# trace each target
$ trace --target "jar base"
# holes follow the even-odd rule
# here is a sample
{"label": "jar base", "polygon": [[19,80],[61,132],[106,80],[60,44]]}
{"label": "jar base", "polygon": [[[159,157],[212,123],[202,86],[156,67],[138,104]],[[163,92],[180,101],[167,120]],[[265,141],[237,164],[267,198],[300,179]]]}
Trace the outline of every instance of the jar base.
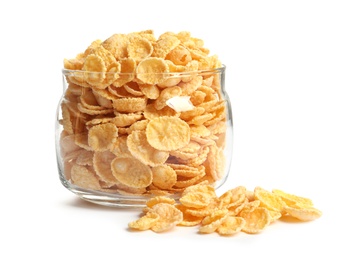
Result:
{"label": "jar base", "polygon": [[[124,195],[116,193],[112,193],[85,189],[78,187],[65,180],[61,180],[62,184],[71,192],[75,194],[82,199],[89,202],[100,205],[104,206],[120,208],[142,208],[146,206],[147,201],[151,198],[156,195],[149,195],[145,196],[143,195],[139,196],[131,195]],[[168,196],[174,199],[178,202],[179,198],[178,194]]]}
{"label": "jar base", "polygon": [[[151,194],[138,196],[132,195],[124,195],[117,193],[112,193],[92,190],[84,189],[80,187],[76,186],[72,184],[68,181],[62,177],[61,182],[63,186],[83,200],[99,205],[110,207],[133,209],[143,208],[146,207],[146,204],[149,199],[154,197],[158,195]],[[166,195],[166,196],[175,200],[178,205],[179,203],[179,199],[181,196],[180,192],[174,194]],[[225,180],[222,182],[214,183],[215,190],[223,184]]]}

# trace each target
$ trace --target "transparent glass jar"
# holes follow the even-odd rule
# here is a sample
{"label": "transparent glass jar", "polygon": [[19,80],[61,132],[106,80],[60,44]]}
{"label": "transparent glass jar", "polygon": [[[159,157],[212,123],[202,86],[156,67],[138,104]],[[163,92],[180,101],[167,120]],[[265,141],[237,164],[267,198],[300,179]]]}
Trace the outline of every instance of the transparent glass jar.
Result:
{"label": "transparent glass jar", "polygon": [[[63,83],[63,93],[58,105],[56,119],[56,152],[59,176],[63,186],[83,199],[98,204],[119,207],[142,207],[150,197],[162,195],[170,197],[178,201],[181,193],[188,187],[203,182],[209,183],[217,189],[225,182],[228,176],[232,158],[233,130],[230,100],[225,89],[225,66],[214,70],[148,75],[91,72],[62,69]],[[153,78],[160,82],[156,84],[142,84],[141,76]]]}

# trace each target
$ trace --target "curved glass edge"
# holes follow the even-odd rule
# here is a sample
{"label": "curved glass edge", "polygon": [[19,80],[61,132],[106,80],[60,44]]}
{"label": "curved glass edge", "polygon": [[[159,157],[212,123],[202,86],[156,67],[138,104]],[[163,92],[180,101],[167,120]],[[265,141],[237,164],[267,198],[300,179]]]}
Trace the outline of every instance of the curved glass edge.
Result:
{"label": "curved glass edge", "polygon": [[113,72],[100,72],[90,71],[78,70],[62,69],[62,74],[68,76],[72,76],[75,74],[79,75],[85,73],[90,74],[88,73],[95,74],[101,73],[104,74],[116,74],[123,75],[142,74],[154,74],[167,75],[172,77],[177,76],[192,75],[196,74],[203,75],[211,73],[216,74],[216,73],[220,73],[224,74],[223,72],[225,71],[226,67],[223,63],[222,67],[217,68],[208,70],[185,71],[183,72],[175,72],[155,73],[139,73],[133,72],[133,73]]}

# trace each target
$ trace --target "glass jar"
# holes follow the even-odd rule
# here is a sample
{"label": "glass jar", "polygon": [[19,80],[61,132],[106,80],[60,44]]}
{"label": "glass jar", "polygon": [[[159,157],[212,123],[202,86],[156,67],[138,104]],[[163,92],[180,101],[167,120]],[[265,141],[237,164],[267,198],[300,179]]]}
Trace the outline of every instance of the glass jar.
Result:
{"label": "glass jar", "polygon": [[[231,104],[225,89],[225,66],[214,70],[150,75],[90,72],[62,69],[63,83],[63,94],[58,105],[56,121],[56,152],[59,176],[63,186],[83,199],[97,204],[120,207],[142,207],[150,197],[164,195],[179,200],[180,194],[188,187],[203,182],[211,184],[217,189],[226,181],[231,166],[233,134]],[[156,84],[141,84],[141,76],[157,78],[160,82]]]}

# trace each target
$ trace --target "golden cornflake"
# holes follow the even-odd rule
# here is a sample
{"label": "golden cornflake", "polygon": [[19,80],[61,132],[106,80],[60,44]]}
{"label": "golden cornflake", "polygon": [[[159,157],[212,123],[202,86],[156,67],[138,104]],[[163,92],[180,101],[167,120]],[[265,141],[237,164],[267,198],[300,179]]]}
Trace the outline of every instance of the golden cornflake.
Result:
{"label": "golden cornflake", "polygon": [[209,152],[207,155],[207,171],[215,181],[219,180],[223,177],[224,173],[225,163],[225,157],[222,149],[218,148],[216,145],[212,145],[207,148],[209,148]]}
{"label": "golden cornflake", "polygon": [[118,156],[124,156],[129,155],[127,156],[132,156],[132,155],[129,150],[127,144],[127,136],[125,135],[121,135],[123,136],[119,136],[114,144],[111,149],[111,152]]}
{"label": "golden cornflake", "polygon": [[179,65],[185,65],[192,60],[192,58],[190,52],[182,45],[178,45],[178,46],[168,53],[166,57],[167,60],[171,60],[174,64]]}
{"label": "golden cornflake", "polygon": [[220,208],[226,208],[230,210],[233,210],[238,207],[242,204],[246,202],[246,188],[243,186],[239,186],[229,190],[222,194],[219,198]]}
{"label": "golden cornflake", "polygon": [[111,163],[112,172],[115,178],[121,183],[130,187],[137,188],[144,188],[149,186],[152,182],[153,177],[150,167],[142,163],[138,160],[134,158],[128,157],[122,157],[118,156]]}
{"label": "golden cornflake", "polygon": [[76,164],[72,166],[71,171],[71,180],[73,184],[86,189],[100,190],[101,189],[98,178],[97,178],[95,174],[90,168],[83,166],[81,166]]}
{"label": "golden cornflake", "polygon": [[112,173],[111,164],[112,160],[116,157],[115,156],[112,152],[108,151],[105,151],[101,152],[95,152],[93,158],[93,164],[95,171],[95,172],[100,179],[101,180],[105,183],[107,187],[110,187],[116,184],[117,184],[117,180],[115,178]]}
{"label": "golden cornflake", "polygon": [[88,138],[88,143],[91,148],[95,151],[104,151],[109,150],[116,141],[116,140],[118,136],[118,130],[116,125],[111,123],[104,123],[106,124],[102,124],[96,125],[94,126],[89,129]]}
{"label": "golden cornflake", "polygon": [[155,118],[149,122],[146,129],[146,133],[147,139],[150,145],[155,148],[159,150],[168,151],[179,149],[183,147],[189,143],[190,139],[190,129],[188,124],[184,121],[176,117],[163,116],[161,117]]}
{"label": "golden cornflake", "polygon": [[136,61],[140,61],[148,57],[152,54],[153,50],[153,47],[151,42],[147,39],[143,37],[132,37],[127,48],[128,57],[133,59]]}
{"label": "golden cornflake", "polygon": [[69,154],[74,152],[80,149],[80,147],[75,143],[75,139],[74,135],[69,135],[67,132],[63,131],[62,134],[60,141],[60,146],[61,154],[65,161],[67,160],[66,156],[70,155]]}
{"label": "golden cornflake", "polygon": [[99,106],[106,108],[112,108],[112,101],[113,97],[106,96],[102,95],[102,92],[107,92],[107,90],[105,90],[93,89],[92,91],[95,99],[97,102]]}
{"label": "golden cornflake", "polygon": [[63,116],[62,123],[64,131],[65,131],[70,134],[72,134],[74,133],[74,129],[71,118],[71,114],[66,103],[65,102],[61,104],[62,116]]}
{"label": "golden cornflake", "polygon": [[154,100],[158,98],[160,94],[160,90],[158,86],[154,84],[140,84],[139,82],[139,88],[145,96],[149,99],[154,99]]}
{"label": "golden cornflake", "polygon": [[119,59],[126,58],[127,56],[127,48],[129,41],[128,36],[125,34],[113,34],[112,36],[107,39],[103,42],[102,41],[102,46],[106,49],[110,51],[117,60]]}
{"label": "golden cornflake", "polygon": [[240,215],[240,217],[244,218],[245,222],[246,222],[242,229],[244,232],[252,234],[261,232],[261,231],[271,223],[271,217],[269,212],[266,208],[262,207],[258,207],[250,211],[241,211],[239,215]]}
{"label": "golden cornflake", "polygon": [[221,224],[217,227],[216,232],[224,236],[233,235],[240,232],[244,227],[246,225],[246,221],[245,219],[241,217],[237,217],[229,215],[227,215],[226,218],[223,219]]}
{"label": "golden cornflake", "polygon": [[311,199],[287,193],[281,190],[277,189],[273,189],[272,192],[280,197],[288,206],[295,205],[304,205],[308,207],[310,206],[311,208],[313,205]]}
{"label": "golden cornflake", "polygon": [[138,83],[132,81],[128,83],[123,85],[123,86],[126,91],[134,96],[144,96],[143,92],[140,89]]}
{"label": "golden cornflake", "polygon": [[139,97],[129,97],[125,98],[121,98],[113,100],[113,106],[117,112],[124,112],[131,113],[143,111],[145,109],[147,102],[147,98]]}
{"label": "golden cornflake", "polygon": [[121,113],[115,112],[115,116],[112,121],[117,127],[124,127],[129,126],[142,119],[143,117],[143,115],[139,113]]}
{"label": "golden cornflake", "polygon": [[228,212],[226,209],[216,209],[213,213],[207,216],[202,220],[201,224],[203,225],[207,225],[212,223],[226,216]]}
{"label": "golden cornflake", "polygon": [[203,208],[209,205],[209,204],[213,198],[207,194],[202,192],[190,192],[180,198],[179,200],[182,204],[183,205],[190,208]]}
{"label": "golden cornflake", "polygon": [[94,152],[83,149],[81,149],[79,153],[77,158],[76,159],[76,164],[83,166],[92,166],[93,164],[93,160]]}
{"label": "golden cornflake", "polygon": [[293,217],[303,221],[309,221],[317,219],[317,218],[321,217],[322,213],[321,211],[313,207],[307,207],[296,205],[294,205],[289,206],[284,206],[283,211]]}
{"label": "golden cornflake", "polygon": [[120,87],[114,87],[112,84],[110,87],[109,85],[107,89],[112,96],[110,96],[111,101],[115,100],[119,97],[120,98],[130,97],[134,97],[134,95],[130,93],[125,89],[125,85],[123,85]]}
{"label": "golden cornflake", "polygon": [[189,159],[185,159],[177,158],[177,161],[184,164],[190,165],[196,167],[200,166],[202,164],[207,160],[207,156],[209,152],[209,146],[203,146],[197,156]]}
{"label": "golden cornflake", "polygon": [[153,103],[152,104],[148,104],[144,110],[144,117],[151,120],[159,117],[166,116],[179,116],[179,113],[178,113],[171,108],[167,106],[166,106],[162,109],[158,110]]}
{"label": "golden cornflake", "polygon": [[143,59],[137,66],[136,70],[137,76],[137,77],[142,83],[151,84],[157,84],[163,81],[167,78],[169,70],[167,63],[161,58],[157,58],[151,57],[149,58]]}
{"label": "golden cornflake", "polygon": [[116,87],[120,87],[127,83],[132,81],[134,79],[135,75],[136,66],[136,62],[134,59],[130,58],[124,58],[119,61],[120,65],[120,73],[118,78],[113,81],[112,85]]}
{"label": "golden cornflake", "polygon": [[155,225],[155,223],[159,220],[160,216],[155,212],[148,212],[148,213],[136,220],[131,222],[128,224],[129,228],[141,231],[152,229],[150,228]]}
{"label": "golden cornflake", "polygon": [[189,96],[200,87],[203,81],[203,80],[202,76],[196,76],[190,80],[186,82],[183,82],[179,83],[179,86],[182,90],[182,96]]}
{"label": "golden cornflake", "polygon": [[189,208],[181,204],[176,204],[175,207],[183,213],[183,220],[177,225],[182,226],[189,227],[199,225],[203,219],[203,217],[197,217],[192,215],[185,211]]}
{"label": "golden cornflake", "polygon": [[227,217],[227,215],[228,211],[224,209],[222,210],[217,210],[217,209],[214,211],[209,215],[204,218],[201,223],[199,230],[200,233],[211,233],[215,231],[220,227],[223,222]]}
{"label": "golden cornflake", "polygon": [[148,165],[151,166],[157,166],[162,164],[165,163],[169,156],[169,153],[165,151],[158,150],[154,148],[148,143],[145,131],[133,131],[127,138],[127,144],[128,148],[132,155],[143,163]]}
{"label": "golden cornflake", "polygon": [[[172,76],[167,77],[164,81],[157,84],[158,87],[163,88],[172,87],[178,85],[178,84],[181,80],[181,78],[178,73],[177,75],[171,74]],[[169,68],[170,72],[175,72],[176,68],[172,71],[171,67]],[[166,62],[169,66],[171,65],[168,62],[166,59]]]}
{"label": "golden cornflake", "polygon": [[281,198],[281,197],[260,187],[256,187],[254,191],[254,198],[260,201],[262,206],[268,209],[269,210],[280,212],[282,212],[283,208],[285,207],[285,203]]}
{"label": "golden cornflake", "polygon": [[166,102],[173,97],[180,96],[180,95],[182,92],[181,88],[177,86],[173,86],[175,87],[171,87],[163,89],[160,93],[159,97],[155,100],[154,104],[156,109],[159,110],[164,108],[167,104]]}
{"label": "golden cornflake", "polygon": [[173,228],[177,225],[183,220],[183,216],[182,212],[175,207],[175,206],[168,203],[159,203],[154,205],[148,213],[153,212],[159,215],[159,220],[155,222],[155,223],[151,228],[151,230],[158,233],[167,231]]}
{"label": "golden cornflake", "polygon": [[210,113],[204,113],[206,114],[196,116],[192,119],[186,122],[190,125],[201,125],[206,124],[204,123],[212,119],[215,115],[216,114]]}
{"label": "golden cornflake", "polygon": [[90,89],[84,89],[80,97],[81,104],[85,107],[89,109],[102,109],[101,105],[100,107],[99,105],[92,90]]}
{"label": "golden cornflake", "polygon": [[157,187],[161,189],[169,189],[173,187],[176,183],[177,179],[177,174],[170,166],[164,164],[160,165],[159,165],[152,168],[153,176],[153,184]]}
{"label": "golden cornflake", "polygon": [[151,208],[155,205],[159,203],[166,203],[174,205],[176,203],[174,199],[164,196],[156,196],[150,199],[146,202],[146,206],[149,208]]}
{"label": "golden cornflake", "polygon": [[107,69],[105,63],[101,57],[97,55],[93,54],[89,54],[91,55],[88,55],[84,62],[83,68],[82,69],[89,73],[85,73],[86,80],[90,85],[101,83],[105,78]]}
{"label": "golden cornflake", "polygon": [[154,57],[165,58],[170,51],[171,51],[179,45],[180,41],[176,36],[171,33],[165,33],[161,35],[156,43],[155,43],[153,52],[152,56]]}

